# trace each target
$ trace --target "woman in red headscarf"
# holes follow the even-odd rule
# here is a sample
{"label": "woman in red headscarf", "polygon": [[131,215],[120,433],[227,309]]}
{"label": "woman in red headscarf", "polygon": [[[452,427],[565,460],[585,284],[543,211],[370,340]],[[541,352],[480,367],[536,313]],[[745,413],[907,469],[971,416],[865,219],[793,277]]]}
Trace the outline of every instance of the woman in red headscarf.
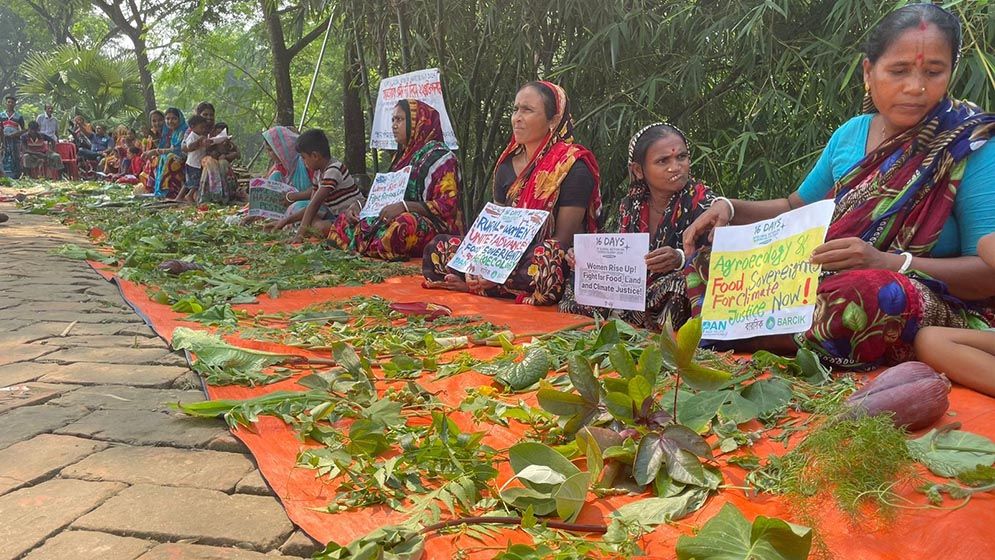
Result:
{"label": "woman in red headscarf", "polygon": [[497,161],[494,177],[494,202],[513,207],[549,211],[549,217],[507,280],[501,286],[472,274],[463,275],[446,266],[460,245],[460,237],[439,236],[426,247],[423,264],[426,287],[465,291],[495,297],[514,298],[517,302],[549,306],[560,300],[564,287],[565,251],[572,247],[574,234],[596,232],[601,205],[599,170],[593,153],[573,141],[573,123],[566,94],[562,88],[547,81],[526,83],[517,93],[511,120],[513,132],[510,142]]}
{"label": "woman in red headscarf", "polygon": [[354,250],[366,256],[390,260],[398,260],[421,255],[426,245],[439,234],[461,234],[463,227],[460,205],[461,177],[457,158],[444,142],[439,112],[419,100],[399,100],[392,114],[392,128],[398,147],[390,168],[393,173],[410,166],[410,173],[403,201],[385,206],[377,217],[361,219],[354,213],[341,214],[333,224],[328,236],[329,242],[342,249]]}

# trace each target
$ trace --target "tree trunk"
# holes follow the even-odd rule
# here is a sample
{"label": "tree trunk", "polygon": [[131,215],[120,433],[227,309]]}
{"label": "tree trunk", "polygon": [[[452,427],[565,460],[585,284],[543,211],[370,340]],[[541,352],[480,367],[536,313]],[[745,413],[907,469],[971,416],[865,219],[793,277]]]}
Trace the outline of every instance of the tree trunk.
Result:
{"label": "tree trunk", "polygon": [[361,104],[359,75],[360,67],[355,47],[347,45],[345,49],[345,62],[343,66],[343,125],[345,150],[344,157],[344,162],[353,176],[361,176],[367,174],[366,161],[366,140],[365,119]]}
{"label": "tree trunk", "polygon": [[147,46],[141,35],[136,35],[131,37],[134,45],[142,91],[144,99],[146,115],[157,109],[157,104],[156,100],[152,75],[149,67],[150,63],[147,50]]}
{"label": "tree trunk", "polygon": [[273,58],[273,70],[276,93],[276,122],[281,125],[288,126],[295,126],[293,92],[290,73],[290,68],[292,57],[287,49],[281,21],[272,3],[262,0],[261,1],[263,15],[270,41],[271,50]]}

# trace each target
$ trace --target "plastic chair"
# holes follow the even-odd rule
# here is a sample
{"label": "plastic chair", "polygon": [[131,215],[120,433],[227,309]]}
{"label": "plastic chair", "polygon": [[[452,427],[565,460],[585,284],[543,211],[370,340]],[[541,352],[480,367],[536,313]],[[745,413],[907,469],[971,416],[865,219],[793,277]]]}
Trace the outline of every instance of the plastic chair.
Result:
{"label": "plastic chair", "polygon": [[58,142],[56,146],[56,150],[61,157],[64,168],[64,172],[69,179],[75,180],[79,180],[80,176],[77,155],[77,149],[76,145],[70,142]]}

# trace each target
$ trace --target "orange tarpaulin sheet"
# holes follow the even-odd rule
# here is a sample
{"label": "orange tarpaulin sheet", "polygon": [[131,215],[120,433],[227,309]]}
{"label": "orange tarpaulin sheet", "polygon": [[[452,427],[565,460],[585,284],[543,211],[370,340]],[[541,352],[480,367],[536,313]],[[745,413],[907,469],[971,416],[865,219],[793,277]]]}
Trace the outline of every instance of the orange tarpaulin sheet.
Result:
{"label": "orange tarpaulin sheet", "polygon": [[[955,510],[923,509],[899,509],[894,519],[852,519],[831,505],[817,509],[814,530],[836,558],[857,559],[962,558],[995,558],[995,541],[987,535],[995,520],[995,496],[987,493],[976,495],[966,507]],[[315,511],[328,505],[335,493],[333,484],[315,477],[315,470],[295,468],[296,456],[303,445],[288,426],[278,419],[264,416],[251,430],[242,428],[233,432],[251,450],[262,474],[282,502],[291,520],[318,541],[346,544],[379,527],[397,523],[404,517],[387,507],[371,507],[333,514]],[[324,288],[282,292],[276,300],[260,295],[258,304],[239,307],[259,313],[294,312],[316,303],[348,299],[356,295],[379,296],[392,301],[425,301],[449,306],[456,315],[478,315],[489,322],[510,327],[516,334],[547,332],[574,325],[585,318],[556,312],[555,308],[524,306],[507,301],[421,288],[419,276],[391,278],[384,283],[359,287]],[[742,490],[728,489],[713,495],[702,509],[675,525],[661,525],[641,542],[648,557],[673,558],[677,538],[704,524],[728,501],[741,509],[750,520],[758,514],[804,524],[811,522],[794,518],[786,499],[768,496],[747,496]],[[120,279],[102,265],[91,263],[103,276],[116,282],[125,298],[162,338],[170,340],[174,327],[204,328],[199,324],[182,321],[183,315],[150,300],[145,287]],[[951,404],[949,421],[960,421],[962,429],[995,439],[995,399],[955,386],[950,395]],[[417,382],[449,406],[457,406],[466,395],[466,389],[493,384],[492,378],[472,372],[440,380],[425,376]],[[471,557],[488,559],[496,553],[470,538],[435,534],[426,542],[426,558],[450,558],[454,549],[477,550]],[[521,440],[523,430],[517,423],[509,427],[475,423],[463,414],[455,419],[463,430],[486,431],[485,443],[501,451]],[[607,524],[610,511],[642,497],[625,496],[600,499],[591,494],[576,523]],[[304,390],[292,378],[266,387],[248,388],[238,386],[206,387],[210,398],[246,399],[277,390]],[[272,343],[239,339],[237,335],[225,337],[229,342],[253,348],[313,356],[325,355]],[[489,541],[490,546],[503,546],[509,542],[530,542],[525,532],[505,528]],[[749,450],[760,457],[785,453],[783,445],[763,438]],[[744,486],[745,470],[720,461],[726,485]],[[911,488],[903,488],[898,493],[922,505],[926,499]],[[509,402],[535,402],[533,393],[511,395]],[[482,358],[496,354],[494,348],[473,348],[468,351]],[[499,484],[511,477],[507,462],[499,464]]]}

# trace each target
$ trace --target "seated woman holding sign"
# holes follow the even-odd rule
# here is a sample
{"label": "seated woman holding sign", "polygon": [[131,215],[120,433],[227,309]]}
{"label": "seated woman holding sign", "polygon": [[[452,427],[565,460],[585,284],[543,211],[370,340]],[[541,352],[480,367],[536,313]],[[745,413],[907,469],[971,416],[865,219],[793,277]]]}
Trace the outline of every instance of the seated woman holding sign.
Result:
{"label": "seated woman holding sign", "polygon": [[[686,136],[672,124],[654,123],[637,132],[628,143],[629,191],[620,204],[620,233],[650,233],[650,251],[646,256],[647,274],[646,311],[621,311],[618,316],[626,322],[658,331],[669,322],[677,329],[692,316],[683,269],[686,261],[681,237],[685,229],[711,205],[714,195],[708,187],[690,176],[690,154]],[[610,309],[581,305],[576,302],[573,284],[568,281],[560,308],[564,312],[588,315],[608,316]],[[567,254],[568,263],[573,267],[573,248]]]}
{"label": "seated woman holding sign", "polygon": [[[912,342],[924,326],[983,328],[995,325],[995,283],[976,251],[980,237],[995,230],[995,143],[988,141],[995,132],[995,115],[981,112],[976,106],[946,96],[961,44],[961,26],[956,16],[932,4],[910,4],[888,14],[868,36],[863,64],[866,113],[843,124],[833,135],[811,173],[797,190],[786,199],[758,202],[720,199],[684,232],[684,246],[690,257],[699,236],[720,225],[753,223],[824,198],[834,198],[837,205],[825,242],[813,252],[811,260],[829,274],[819,285],[814,322],[809,331],[794,336],[794,343],[813,349],[830,365],[861,368],[900,362],[913,357]],[[750,347],[788,351],[793,345],[790,336],[755,339]]]}
{"label": "seated woman holding sign", "polygon": [[572,247],[574,234],[596,232],[601,205],[599,170],[593,153],[573,141],[573,123],[566,94],[562,88],[549,82],[528,82],[517,92],[512,119],[513,134],[508,146],[498,158],[494,179],[494,199],[497,204],[526,209],[549,211],[549,216],[507,280],[500,285],[472,274],[464,275],[446,266],[459,249],[460,237],[439,235],[426,247],[423,262],[426,287],[463,291],[495,297],[515,298],[517,302],[538,305],[551,305],[559,301],[564,289],[565,251]]}
{"label": "seated woman holding sign", "polygon": [[392,173],[411,167],[403,200],[385,206],[376,217],[362,218],[350,213],[340,215],[331,227],[328,237],[330,244],[341,249],[352,250],[366,256],[388,260],[398,260],[422,255],[425,247],[437,234],[460,235],[463,229],[460,205],[461,177],[457,158],[444,142],[440,114],[429,105],[417,100],[400,100],[393,109],[392,128],[398,147],[390,167]]}

